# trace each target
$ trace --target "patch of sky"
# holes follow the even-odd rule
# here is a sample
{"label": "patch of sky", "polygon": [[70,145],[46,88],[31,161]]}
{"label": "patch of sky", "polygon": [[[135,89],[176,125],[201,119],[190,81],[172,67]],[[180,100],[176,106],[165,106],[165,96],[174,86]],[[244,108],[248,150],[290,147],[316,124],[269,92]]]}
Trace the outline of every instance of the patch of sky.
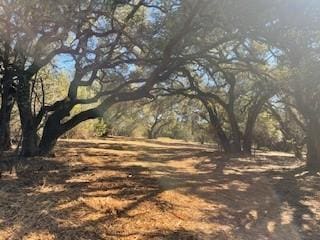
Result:
{"label": "patch of sky", "polygon": [[88,50],[92,50],[92,51],[96,49],[98,47],[99,39],[95,36],[93,36],[89,38],[87,44],[87,46]]}
{"label": "patch of sky", "polygon": [[194,71],[196,72],[200,79],[201,78],[203,81],[205,86],[210,87],[218,87],[217,82],[218,77],[219,79],[219,75],[218,73],[210,74],[207,72],[209,71],[203,68],[199,68]]}
{"label": "patch of sky", "polygon": [[105,31],[106,31],[107,26],[111,24],[110,23],[106,18],[105,16],[100,16],[95,23],[94,29],[93,30],[97,32],[101,33]]}
{"label": "patch of sky", "polygon": [[60,72],[65,73],[69,76],[68,77],[72,79],[74,75],[75,69],[75,62],[73,58],[70,54],[60,54],[56,56],[55,57],[52,62],[54,66],[56,71]]}

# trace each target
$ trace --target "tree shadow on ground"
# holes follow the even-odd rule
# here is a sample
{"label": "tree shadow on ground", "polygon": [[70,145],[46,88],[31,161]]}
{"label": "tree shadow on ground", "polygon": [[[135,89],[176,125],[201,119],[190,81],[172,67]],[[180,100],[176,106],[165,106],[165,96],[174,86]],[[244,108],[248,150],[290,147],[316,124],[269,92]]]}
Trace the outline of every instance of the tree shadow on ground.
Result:
{"label": "tree shadow on ground", "polygon": [[[123,144],[118,142],[114,143],[61,142],[57,158],[37,159],[29,159],[30,167],[20,172],[16,178],[8,176],[1,180],[0,191],[0,232],[4,239],[32,239],[33,235],[40,239],[195,239],[319,239],[320,214],[311,203],[318,197],[314,194],[319,192],[319,177],[308,175],[298,175],[297,168],[287,169],[295,160],[287,157],[259,157],[253,158],[234,156],[226,156],[216,151],[195,147],[191,149],[177,143],[174,148],[165,148],[161,144],[145,147],[133,142]],[[129,147],[132,152],[137,152],[136,156],[126,153]],[[120,153],[105,151],[105,146]],[[101,150],[95,152],[92,148]]]}
{"label": "tree shadow on ground", "polygon": [[274,183],[274,189],[281,202],[290,210],[292,219],[297,227],[299,233],[301,233],[304,239],[320,239],[320,193],[320,176],[316,174],[309,174],[303,166],[299,168],[290,170],[279,173],[269,173],[272,177]]}
{"label": "tree shadow on ground", "polygon": [[[30,159],[28,163],[31,166],[25,171],[21,171],[16,178],[9,177],[2,179],[0,189],[1,193],[0,202],[0,229],[5,229],[8,234],[4,239],[13,239],[32,238],[32,234],[44,234],[43,239],[47,239],[45,235],[46,232],[54,237],[58,239],[107,239],[103,229],[95,228],[100,221],[111,225],[114,220],[120,215],[126,213],[122,210],[127,205],[134,207],[134,204],[156,195],[159,190],[156,187],[155,180],[143,175],[138,174],[145,169],[136,166],[128,167],[121,167],[113,162],[107,163],[103,167],[82,165],[70,166],[65,162],[54,159]],[[85,216],[92,213],[95,220],[81,221],[81,224],[77,224],[80,218],[87,217]],[[100,177],[93,177],[96,173],[100,174],[106,172]],[[107,202],[99,202],[99,198],[104,198]]]}

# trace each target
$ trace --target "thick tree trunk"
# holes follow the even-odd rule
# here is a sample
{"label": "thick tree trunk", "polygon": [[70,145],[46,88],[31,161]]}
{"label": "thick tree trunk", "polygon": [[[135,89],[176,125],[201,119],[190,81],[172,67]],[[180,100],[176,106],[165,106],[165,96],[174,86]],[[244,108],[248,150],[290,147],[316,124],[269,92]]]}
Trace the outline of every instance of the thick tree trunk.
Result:
{"label": "thick tree trunk", "polygon": [[15,89],[12,84],[12,79],[6,79],[6,76],[3,80],[2,78],[3,84],[3,90],[1,98],[0,120],[0,152],[11,149],[11,139],[10,122],[12,110],[15,102]]}
{"label": "thick tree trunk", "polygon": [[50,116],[48,118],[46,122],[44,127],[42,136],[39,145],[39,155],[45,156],[51,154],[57,142],[58,138],[66,132],[62,130],[62,125],[61,127],[60,121],[67,113],[63,111],[63,107],[61,110],[54,113]]}
{"label": "thick tree trunk", "polygon": [[227,81],[230,86],[228,93],[228,104],[226,104],[224,108],[227,113],[231,130],[231,149],[232,153],[240,153],[242,152],[241,139],[242,135],[239,126],[234,107],[235,107],[236,95],[235,97],[236,80],[235,75],[226,72],[225,76]]}
{"label": "thick tree trunk", "polygon": [[248,116],[246,123],[245,131],[243,137],[243,152],[249,154],[251,154],[253,141],[253,134],[256,122],[259,115],[264,104],[267,99],[268,98],[262,98],[256,104],[251,107],[249,111]]}
{"label": "thick tree trunk", "polygon": [[58,138],[58,136],[54,133],[54,129],[46,129],[43,136],[42,137],[39,146],[39,155],[43,156],[50,155],[52,152],[57,142]]}
{"label": "thick tree trunk", "polygon": [[253,133],[255,124],[258,114],[257,114],[253,116],[251,115],[249,115],[246,123],[246,126],[243,138],[243,152],[249,154],[251,154],[253,141]]}
{"label": "thick tree trunk", "polygon": [[17,96],[17,100],[19,111],[21,123],[22,133],[23,138],[22,141],[22,145],[21,154],[26,157],[37,155],[38,151],[38,138],[36,126],[35,127],[33,114],[31,109],[30,88],[30,83],[27,79],[23,78],[19,82]]}
{"label": "thick tree trunk", "polygon": [[320,170],[320,117],[318,109],[312,105],[312,99],[308,99],[309,96],[305,95],[301,90],[302,88],[299,81],[297,81],[295,96],[298,111],[302,114],[305,120],[305,126],[303,127],[306,134],[307,158],[306,167],[312,171],[315,170]]}
{"label": "thick tree trunk", "polygon": [[[66,103],[66,107],[61,106],[61,108],[55,112],[50,115],[47,120],[44,127],[42,136],[39,145],[39,155],[45,156],[46,155],[50,155],[52,152],[57,142],[58,138],[68,131],[69,130],[76,125],[68,127],[63,127],[60,122],[66,116],[67,116],[72,108],[71,105],[67,104]],[[82,120],[85,121],[86,119]]]}
{"label": "thick tree trunk", "polygon": [[10,138],[11,134],[10,127],[10,122],[12,110],[14,104],[14,100],[12,95],[11,97],[10,95],[9,100],[6,96],[2,96],[2,100],[0,114],[0,152],[11,149],[11,140]]}
{"label": "thick tree trunk", "polygon": [[[0,152],[10,150],[11,148],[10,130],[10,127],[9,122],[6,121],[5,123],[1,123],[0,126]],[[1,115],[0,117],[2,117]]]}
{"label": "thick tree trunk", "polygon": [[224,151],[224,152],[229,153],[233,152],[232,151],[232,148],[229,140],[223,129],[219,119],[217,115],[216,111],[213,110],[205,100],[202,100],[202,102],[206,108],[209,114],[209,117],[210,123],[215,132]]}
{"label": "thick tree trunk", "polygon": [[248,133],[244,135],[243,142],[243,151],[244,153],[251,154],[252,150],[253,139],[252,132],[250,133]]}
{"label": "thick tree trunk", "polygon": [[229,153],[233,152],[232,151],[232,150],[229,140],[224,132],[221,128],[218,129],[216,128],[218,139],[219,137],[219,141],[224,151],[224,152]]}
{"label": "thick tree trunk", "polygon": [[[103,112],[101,109],[97,108],[87,110],[78,114],[74,116],[69,120],[63,123],[63,119],[69,116],[71,111],[76,104],[75,102],[66,99],[62,101],[58,104],[52,108],[50,116],[46,120],[41,139],[39,144],[39,148],[38,155],[49,155],[54,148],[57,142],[58,138],[82,122],[92,119],[95,119],[102,116]],[[105,112],[108,107],[113,105],[115,102],[112,98],[108,103],[104,109]]]}
{"label": "thick tree trunk", "polygon": [[148,130],[148,139],[154,139],[155,138],[152,130]]}
{"label": "thick tree trunk", "polygon": [[21,155],[27,157],[29,157],[37,155],[38,151],[38,137],[37,132],[33,124],[33,119],[30,120],[27,116],[23,117],[20,115],[21,120],[22,134],[23,135],[21,148]]}
{"label": "thick tree trunk", "polygon": [[238,123],[237,122],[236,117],[234,113],[233,109],[229,109],[231,110],[228,110],[228,115],[230,123],[232,140],[231,143],[231,151],[234,153],[240,153],[242,152],[241,143],[241,134]]}
{"label": "thick tree trunk", "polygon": [[307,137],[306,141],[307,145],[307,168],[311,170],[320,170],[320,123],[319,125],[315,119],[314,121],[310,121],[310,122],[307,126]]}

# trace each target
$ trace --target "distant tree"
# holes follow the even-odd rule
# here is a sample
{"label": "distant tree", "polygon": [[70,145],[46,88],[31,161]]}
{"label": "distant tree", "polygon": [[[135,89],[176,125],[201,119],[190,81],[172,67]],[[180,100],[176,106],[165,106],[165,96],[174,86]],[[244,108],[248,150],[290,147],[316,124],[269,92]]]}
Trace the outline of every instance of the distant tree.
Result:
{"label": "distant tree", "polygon": [[158,98],[157,100],[150,103],[144,106],[143,117],[144,120],[147,126],[147,135],[149,139],[154,139],[158,137],[164,129],[166,127],[173,123],[174,119],[174,105],[175,103],[171,100],[173,99],[164,99]]}
{"label": "distant tree", "polygon": [[304,131],[305,127],[303,121],[299,115],[287,105],[282,105],[283,107],[273,105],[269,104],[268,109],[271,115],[278,123],[278,128],[281,132],[283,136],[283,140],[285,141],[284,148],[279,149],[283,151],[288,151],[293,150],[297,158],[302,158],[302,152],[305,144],[306,144],[305,140]]}
{"label": "distant tree", "polygon": [[[205,69],[201,71],[192,70],[192,71],[186,69],[183,73],[187,81],[179,84],[172,88],[164,89],[171,94],[179,94],[194,99],[198,99],[203,105],[207,111],[208,119],[218,138],[221,145],[226,152],[231,152],[238,153],[242,152],[251,153],[251,149],[253,142],[253,136],[255,123],[263,107],[274,94],[275,91],[271,82],[267,75],[264,75],[263,71],[253,70],[256,66],[246,63],[248,62],[238,63],[245,57],[240,57],[236,59],[237,63],[232,60],[227,65],[228,58],[219,58],[217,62],[211,61],[206,65],[201,66]],[[230,55],[230,52],[225,53]]]}

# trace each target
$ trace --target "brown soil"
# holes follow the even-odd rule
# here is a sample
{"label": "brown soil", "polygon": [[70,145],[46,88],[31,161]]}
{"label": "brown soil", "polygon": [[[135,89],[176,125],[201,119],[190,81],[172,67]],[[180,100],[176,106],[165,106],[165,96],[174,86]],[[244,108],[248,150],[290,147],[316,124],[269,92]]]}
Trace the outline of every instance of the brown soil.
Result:
{"label": "brown soil", "polygon": [[320,178],[318,174],[304,172],[300,162],[290,155],[272,152],[260,153],[253,157],[233,156],[226,156],[214,150],[212,146],[191,144],[177,141],[114,138],[105,140],[69,140],[59,141],[56,158],[36,159],[28,159],[28,165],[20,169],[13,175],[5,174],[0,181],[0,239],[129,239],[230,239],[257,240],[270,239],[279,240],[320,239]]}

